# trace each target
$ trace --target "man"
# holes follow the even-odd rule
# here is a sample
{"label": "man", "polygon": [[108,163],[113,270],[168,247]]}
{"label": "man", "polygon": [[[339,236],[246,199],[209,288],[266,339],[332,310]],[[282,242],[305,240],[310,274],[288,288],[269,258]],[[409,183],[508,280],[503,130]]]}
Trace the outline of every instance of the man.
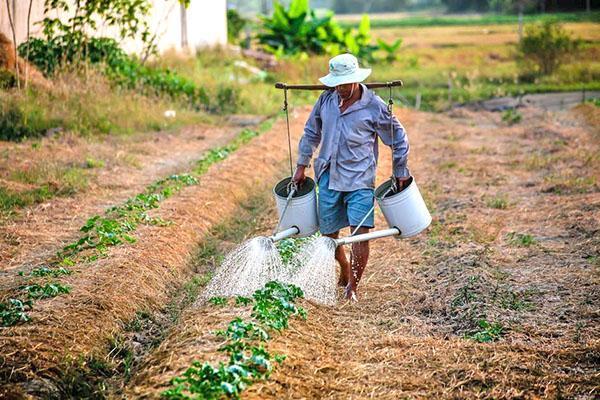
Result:
{"label": "man", "polygon": [[[366,218],[356,234],[366,233],[375,225],[373,212],[369,213],[374,203],[374,190],[379,138],[388,146],[393,145],[393,172],[400,190],[408,183],[409,173],[407,162],[409,146],[404,128],[393,116],[393,141],[390,132],[390,113],[384,101],[360,83],[370,75],[371,70],[359,68],[357,58],[350,54],[342,54],[331,59],[329,63],[329,74],[319,80],[325,85],[333,89],[324,92],[317,101],[304,128],[304,133],[300,141],[298,163],[293,179],[294,183],[301,184],[305,178],[305,170],[309,165],[315,149],[320,145],[320,152],[314,162],[315,178],[319,184],[318,200],[320,231],[323,235],[338,239],[340,229],[350,226],[351,232]],[[357,286],[367,264],[369,253],[369,242],[353,243],[349,263],[342,246],[337,248],[335,256],[341,268],[340,285],[345,287],[345,298],[356,301]]]}

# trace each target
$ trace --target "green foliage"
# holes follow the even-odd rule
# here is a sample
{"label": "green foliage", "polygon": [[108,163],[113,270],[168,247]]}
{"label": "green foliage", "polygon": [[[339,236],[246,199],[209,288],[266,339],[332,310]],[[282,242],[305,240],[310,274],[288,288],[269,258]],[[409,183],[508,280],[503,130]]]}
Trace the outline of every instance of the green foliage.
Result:
{"label": "green foliage", "polygon": [[228,157],[231,153],[236,151],[239,147],[248,142],[253,138],[259,135],[259,132],[248,129],[244,129],[232,142],[225,146],[209,150],[197,163],[194,172],[199,175],[205,173],[211,165]]}
{"label": "green foliage", "polygon": [[480,343],[486,343],[498,340],[502,336],[504,332],[503,326],[499,323],[491,323],[484,319],[480,319],[478,323],[478,329],[475,330],[466,335],[466,338],[474,340]]}
{"label": "green foliage", "polygon": [[515,109],[506,109],[502,114],[502,120],[509,125],[513,125],[518,123],[521,122],[522,118],[522,114],[518,111]]}
{"label": "green foliage", "polygon": [[516,245],[522,247],[528,247],[537,243],[537,242],[534,237],[530,234],[526,234],[513,232],[511,232],[507,234],[507,238],[508,238],[511,244]]}
{"label": "green foliage", "polygon": [[27,311],[31,310],[31,301],[25,301],[18,299],[10,298],[7,303],[1,302],[0,305],[0,316],[1,326],[6,327],[15,325],[21,322],[28,322],[30,318],[27,313]]}
{"label": "green foliage", "polygon": [[265,49],[279,57],[303,54],[323,54],[336,55],[347,51],[366,61],[374,61],[373,53],[378,47],[370,44],[371,39],[370,32],[370,22],[368,16],[364,15],[357,29],[351,28],[343,28],[333,20],[333,12],[321,17],[317,17],[314,10],[310,9],[308,0],[292,0],[287,11],[280,3],[275,3],[272,17],[262,17],[262,30],[258,35],[259,42]]}
{"label": "green foliage", "polygon": [[54,278],[67,275],[69,275],[73,272],[63,267],[53,267],[43,266],[39,267],[33,269],[29,274],[25,274],[23,271],[19,272],[19,276],[40,277],[54,277]]}
{"label": "green foliage", "polygon": [[288,326],[288,319],[295,315],[306,316],[305,310],[293,304],[295,300],[303,295],[301,290],[297,287],[273,281],[266,284],[264,288],[255,292],[252,299],[238,297],[235,303],[254,303],[251,321],[245,321],[238,317],[229,322],[226,329],[214,332],[218,336],[224,338],[226,342],[218,350],[229,355],[227,364],[222,362],[215,366],[197,361],[193,362],[183,375],[172,379],[172,388],[162,393],[165,399],[221,399],[225,397],[239,399],[243,390],[256,381],[268,378],[273,369],[273,361],[279,363],[283,362],[284,356],[270,353],[263,347],[263,343],[270,339],[269,329],[280,330]]}
{"label": "green foliage", "polygon": [[[90,40],[89,32],[96,30],[100,23],[103,28],[112,28],[117,30],[121,39],[128,38],[140,38],[145,44],[149,53],[153,48],[148,21],[151,4],[150,0],[113,0],[109,1],[95,0],[81,0],[74,3],[62,0],[44,0],[45,17],[41,22],[46,41],[53,46],[69,50],[71,58],[78,62],[85,59],[82,55],[85,51]],[[59,19],[58,15],[69,15]]]}
{"label": "green foliage", "polygon": [[228,301],[226,297],[213,297],[209,299],[209,302],[213,305],[217,306],[222,305],[227,305],[228,303]]}
{"label": "green foliage", "polygon": [[234,44],[238,41],[240,33],[244,28],[248,22],[245,18],[244,18],[234,9],[227,9],[227,26],[228,42]]}
{"label": "green foliage", "polygon": [[0,68],[0,89],[7,89],[15,87],[17,82],[15,74],[11,71],[7,69],[3,68]]}
{"label": "green foliage", "polygon": [[27,285],[21,286],[20,289],[26,294],[29,299],[33,299],[38,300],[56,297],[62,294],[67,294],[71,292],[71,287],[56,282],[54,283],[47,283],[42,285],[35,283]]}
{"label": "green foliage", "polygon": [[486,203],[488,207],[498,209],[504,209],[508,208],[508,200],[506,196],[498,195],[494,197],[489,199],[488,199]]}
{"label": "green foliage", "polygon": [[232,88],[222,88],[217,95],[219,99],[218,106],[224,103],[226,107],[217,107],[210,109],[210,99],[204,88],[196,86],[193,82],[168,69],[155,68],[143,65],[137,58],[127,55],[113,38],[91,38],[87,39],[84,49],[75,46],[77,41],[62,41],[52,38],[47,40],[33,39],[20,45],[19,52],[23,58],[27,55],[26,50],[29,46],[28,60],[33,63],[47,75],[51,75],[62,65],[71,64],[81,61],[102,65],[104,74],[113,82],[122,87],[140,91],[147,94],[165,95],[175,99],[180,99],[185,101],[192,107],[198,110],[202,109],[225,112],[234,111],[237,107],[235,100],[235,94]]}
{"label": "green foliage", "polygon": [[54,125],[52,121],[48,121],[44,119],[41,111],[34,107],[28,110],[23,110],[16,104],[12,102],[8,102],[0,105],[0,140],[4,140],[19,141],[28,138],[41,137],[50,128]]}
{"label": "green foliage", "polygon": [[533,67],[535,72],[545,75],[549,75],[556,71],[561,64],[578,49],[581,41],[572,39],[570,34],[559,24],[554,21],[548,20],[547,21],[530,25],[525,28],[525,33],[518,45],[518,50],[520,58],[524,61],[525,68],[529,70]]}
{"label": "green foliage", "polygon": [[386,62],[391,63],[398,59],[397,51],[398,51],[402,43],[402,39],[397,39],[393,44],[389,44],[378,37],[377,42],[381,50],[385,51],[386,55],[385,60]]}
{"label": "green foliage", "polygon": [[149,185],[145,191],[128,200],[122,205],[111,207],[104,216],[96,215],[88,219],[80,229],[84,234],[80,239],[65,246],[59,255],[61,258],[70,257],[89,249],[95,250],[96,256],[104,254],[109,247],[135,242],[135,238],[130,235],[140,223],[159,225],[164,223],[161,219],[149,217],[148,211],[159,207],[159,203],[184,187],[197,184],[197,179],[189,174],[173,175]]}
{"label": "green foliage", "polygon": [[309,238],[286,238],[276,243],[276,246],[282,259],[285,264],[287,264],[292,260],[294,256],[298,251],[302,244],[306,242]]}

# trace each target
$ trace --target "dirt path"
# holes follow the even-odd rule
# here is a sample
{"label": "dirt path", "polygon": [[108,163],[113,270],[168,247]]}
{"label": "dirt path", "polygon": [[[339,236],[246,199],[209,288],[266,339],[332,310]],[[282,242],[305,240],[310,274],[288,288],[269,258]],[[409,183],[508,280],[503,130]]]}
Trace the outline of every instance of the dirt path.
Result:
{"label": "dirt path", "polygon": [[[101,143],[91,143],[75,138],[73,143],[49,143],[43,146],[46,157],[53,157],[53,153],[60,149],[62,161],[67,162],[89,153],[100,159],[109,158],[112,162],[98,171],[89,190],[71,197],[59,197],[21,211],[18,216],[2,226],[0,237],[0,273],[28,267],[39,264],[52,255],[66,243],[77,237],[80,228],[87,218],[103,212],[106,208],[121,203],[129,197],[142,191],[148,184],[174,173],[189,170],[193,162],[199,159],[206,150],[223,145],[233,138],[242,128],[232,126],[219,128],[209,127],[194,127],[186,128],[177,133],[147,133],[124,139],[109,139]],[[31,159],[35,159],[41,155],[37,154]],[[21,160],[26,158],[16,157]]]}
{"label": "dirt path", "polygon": [[[411,168],[429,204],[435,220],[427,233],[408,240],[383,239],[372,243],[372,257],[360,288],[360,301],[329,308],[305,303],[309,314],[307,322],[297,321],[269,345],[270,350],[288,357],[267,382],[254,385],[243,396],[250,399],[313,398],[347,399],[450,398],[597,398],[600,285],[597,269],[600,252],[600,193],[597,180],[599,136],[570,113],[549,114],[535,109],[524,109],[524,123],[508,128],[497,114],[459,110],[443,116],[400,110],[400,117],[409,129],[412,147]],[[207,307],[189,311],[156,351],[149,356],[129,385],[128,398],[159,398],[171,378],[182,373],[195,360],[219,360],[212,328],[225,325],[232,317],[226,310]],[[382,151],[379,182],[386,178],[389,155]],[[380,214],[376,225],[386,226]]]}

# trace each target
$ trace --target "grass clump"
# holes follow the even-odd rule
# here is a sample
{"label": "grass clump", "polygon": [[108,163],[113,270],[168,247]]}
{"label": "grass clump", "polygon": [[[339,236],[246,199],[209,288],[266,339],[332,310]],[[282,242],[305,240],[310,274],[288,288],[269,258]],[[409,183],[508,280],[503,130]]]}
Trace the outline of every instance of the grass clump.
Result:
{"label": "grass clump", "polygon": [[273,362],[282,363],[286,356],[270,353],[263,344],[271,338],[270,331],[280,331],[288,327],[290,317],[295,316],[306,318],[306,311],[295,304],[295,300],[303,296],[302,290],[295,286],[272,281],[266,284],[264,288],[256,291],[251,298],[236,298],[236,305],[253,305],[250,320],[244,320],[238,317],[229,322],[226,328],[215,332],[216,335],[223,338],[226,342],[218,350],[228,355],[228,361],[214,366],[206,362],[194,361],[182,376],[173,378],[171,382],[172,387],[161,394],[168,399],[188,399],[192,398],[213,399],[230,398],[239,399],[243,391],[250,385],[257,381],[267,379],[274,368]]}
{"label": "grass clump", "polygon": [[486,201],[486,205],[491,208],[498,209],[507,209],[509,205],[508,198],[504,195],[496,195]]}
{"label": "grass clump", "polygon": [[511,244],[516,245],[520,247],[529,247],[535,244],[537,244],[537,240],[531,234],[523,233],[510,232],[507,236]]}
{"label": "grass clump", "polygon": [[510,126],[518,123],[521,122],[522,118],[522,114],[520,112],[515,109],[508,109],[502,113],[502,121],[506,123]]}

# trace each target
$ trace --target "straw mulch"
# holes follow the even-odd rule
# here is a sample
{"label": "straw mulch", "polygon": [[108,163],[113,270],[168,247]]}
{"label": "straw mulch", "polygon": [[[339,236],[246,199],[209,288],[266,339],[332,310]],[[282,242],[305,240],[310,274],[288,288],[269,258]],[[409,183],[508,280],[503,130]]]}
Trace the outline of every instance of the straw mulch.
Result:
{"label": "straw mulch", "polygon": [[[191,255],[198,243],[210,228],[231,217],[239,204],[258,192],[268,191],[277,179],[287,155],[283,121],[279,120],[272,129],[231,155],[224,161],[214,166],[202,177],[199,185],[188,187],[162,203],[153,214],[173,223],[166,227],[144,226],[139,228],[135,235],[138,240],[136,244],[112,248],[108,257],[86,266],[65,281],[73,287],[73,293],[37,303],[32,316],[34,322],[0,330],[0,376],[4,384],[1,392],[18,398],[24,391],[41,393],[44,398],[49,393],[61,393],[66,379],[72,379],[78,372],[86,370],[89,359],[110,360],[107,354],[111,349],[107,340],[122,330],[123,324],[133,318],[136,312],[142,310],[151,312],[164,306],[175,288],[194,272],[190,262]],[[293,127],[296,133],[301,131],[302,123],[296,122]]]}
{"label": "straw mulch", "polygon": [[[599,150],[591,127],[567,112],[551,114],[525,109],[523,123],[510,128],[500,121],[500,115],[459,110],[445,115],[402,112],[412,141],[411,169],[432,211],[434,222],[427,233],[408,240],[383,239],[372,242],[371,260],[359,289],[360,301],[356,304],[341,302],[333,309],[304,302],[309,314],[308,321],[293,321],[289,329],[269,343],[269,349],[288,356],[268,381],[254,385],[243,395],[247,399],[278,399],[519,398],[598,398],[600,343],[598,257],[600,250],[600,201],[598,184],[588,178],[597,172],[600,160],[589,155]],[[180,374],[195,360],[211,361],[219,359],[211,329],[224,326],[231,318],[230,310],[206,307],[187,312],[155,353],[151,353],[127,389],[128,398],[159,398],[171,378]],[[501,326],[501,337],[489,343],[479,343],[471,338],[481,329],[481,319]],[[389,155],[382,149],[379,182],[388,174]],[[530,234],[535,242],[529,246],[520,244],[511,232]],[[506,198],[506,207],[494,208],[490,199]],[[378,214],[377,227],[386,226]]]}
{"label": "straw mulch", "polygon": [[101,141],[92,141],[67,133],[56,138],[43,138],[39,147],[33,148],[29,142],[20,143],[0,142],[0,151],[7,156],[0,159],[0,183],[15,191],[32,189],[27,187],[15,187],[10,175],[16,171],[50,171],[68,166],[78,166],[88,157],[107,162],[104,168],[85,169],[85,173],[89,178],[89,187],[73,196],[57,197],[34,206],[24,209],[6,221],[0,220],[0,287],[5,287],[4,281],[18,272],[44,262],[55,254],[65,244],[77,239],[80,234],[79,229],[91,215],[103,213],[105,209],[143,191],[148,184],[171,174],[189,170],[190,166],[205,150],[225,144],[238,133],[239,128],[225,127],[216,129],[203,126],[194,126],[175,132],[144,132],[125,137],[108,136]]}

